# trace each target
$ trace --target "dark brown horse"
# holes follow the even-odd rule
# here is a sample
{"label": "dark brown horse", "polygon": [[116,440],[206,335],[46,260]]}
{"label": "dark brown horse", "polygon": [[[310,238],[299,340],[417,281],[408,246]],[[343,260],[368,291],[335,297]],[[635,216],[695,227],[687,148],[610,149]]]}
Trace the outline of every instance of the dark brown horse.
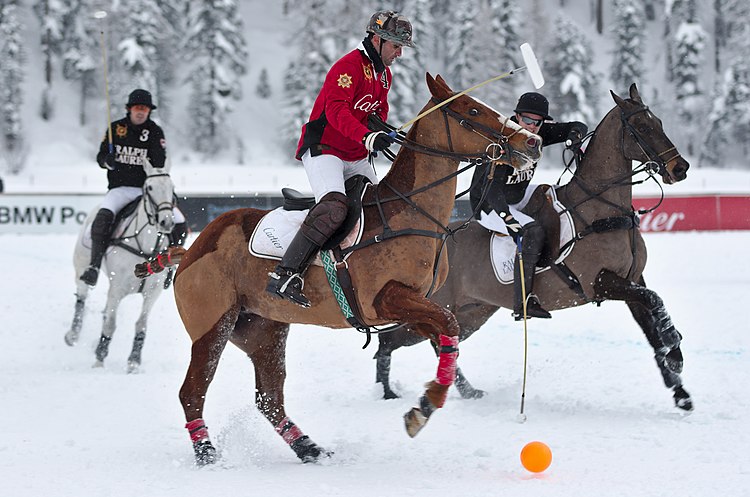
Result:
{"label": "dark brown horse", "polygon": [[[630,89],[630,98],[625,100],[612,93],[616,105],[599,124],[571,181],[557,190],[557,196],[575,221],[578,238],[569,256],[563,261],[569,272],[563,266],[537,274],[535,291],[545,309],[556,310],[604,300],[624,300],[655,352],[655,358],[666,386],[672,389],[676,407],[686,410],[692,410],[692,400],[683,387],[680,375],[684,363],[680,347],[681,335],[674,327],[660,297],[645,285],[643,274],[648,254],[632,206],[632,180],[636,175],[659,173],[664,183],[669,184],[684,180],[689,166],[663,131],[661,122],[643,103],[634,84]],[[461,330],[460,339],[465,339],[478,329],[500,308],[513,309],[513,285],[501,285],[495,277],[489,253],[490,239],[495,234],[473,221],[466,229],[458,232],[448,242],[450,272],[446,283],[431,299],[454,312]],[[397,397],[388,384],[392,350],[420,342],[425,338],[403,328],[380,336],[379,348],[375,356],[377,367],[376,381],[383,383],[385,399]],[[526,212],[542,221],[548,233],[559,233],[558,216],[553,212],[550,217],[546,200],[532,197]],[[463,397],[479,397],[483,392],[473,388],[457,367],[456,386]],[[631,161],[638,161],[642,165],[633,170]],[[580,282],[576,286],[568,275]]]}
{"label": "dark brown horse", "polygon": [[[448,269],[447,258],[440,248],[453,205],[459,161],[498,160],[519,166],[540,156],[540,137],[523,131],[503,116],[465,94],[414,123],[390,171],[375,188],[370,188],[364,197],[365,215],[363,240],[380,240],[352,253],[347,261],[365,323],[368,327],[402,322],[443,345],[436,379],[430,382],[418,405],[404,416],[408,434],[413,437],[424,425],[432,412],[442,406],[453,380],[459,329],[453,314],[424,297],[437,273],[437,287],[444,281]],[[274,297],[263,290],[276,261],[253,257],[248,250],[248,241],[265,211],[246,208],[225,213],[209,224],[179,261],[174,286],[177,309],[193,342],[190,363],[180,395],[198,464],[214,462],[216,453],[202,418],[206,393],[228,340],[248,354],[255,367],[256,405],[302,461],[313,461],[327,454],[288,418],[284,406],[285,348],[290,323],[303,323],[335,328],[350,328],[320,266],[312,266],[305,278],[305,292],[314,305],[307,309]],[[454,94],[441,77],[426,76],[432,97],[425,110],[449,98]],[[406,236],[389,237],[393,232],[406,231]],[[418,236],[415,231],[434,236]]]}

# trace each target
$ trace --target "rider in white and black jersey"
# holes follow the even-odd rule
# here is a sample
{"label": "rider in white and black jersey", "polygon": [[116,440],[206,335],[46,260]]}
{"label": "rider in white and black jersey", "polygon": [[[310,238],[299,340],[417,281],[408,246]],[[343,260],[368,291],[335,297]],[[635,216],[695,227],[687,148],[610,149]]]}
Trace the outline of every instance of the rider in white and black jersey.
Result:
{"label": "rider in white and black jersey", "polygon": [[[545,239],[544,229],[534,219],[521,211],[528,201],[527,194],[531,194],[533,189],[527,190],[533,177],[538,163],[534,162],[521,169],[515,169],[509,165],[501,165],[495,168],[492,180],[488,179],[488,165],[477,166],[474,174],[470,194],[471,206],[477,219],[485,226],[496,231],[508,234],[516,240],[522,235],[521,250],[523,257],[524,281],[527,296],[527,315],[531,317],[550,318],[549,312],[542,308],[536,296],[532,294],[535,267],[541,255]],[[572,147],[579,147],[582,139],[587,133],[588,129],[586,125],[576,121],[563,123],[549,122],[553,119],[549,114],[549,102],[543,95],[535,92],[528,92],[520,97],[511,119],[525,129],[540,136],[543,147],[557,143],[569,142]],[[515,293],[514,314],[517,319],[522,319],[523,309],[519,264],[515,263]]]}
{"label": "rider in white and black jersey", "polygon": [[[155,109],[150,92],[142,89],[136,89],[130,93],[126,106],[127,116],[111,123],[113,151],[110,152],[108,130],[106,131],[97,156],[97,161],[100,167],[107,169],[108,191],[103,200],[91,227],[92,248],[90,265],[79,278],[91,287],[96,284],[102,259],[111,235],[116,214],[129,203],[141,195],[146,176],[143,166],[146,157],[155,168],[163,168],[166,160],[166,144],[162,128],[150,119],[151,111]],[[172,244],[183,244],[187,233],[187,227],[184,215],[175,206],[174,210],[175,224],[171,236]]]}

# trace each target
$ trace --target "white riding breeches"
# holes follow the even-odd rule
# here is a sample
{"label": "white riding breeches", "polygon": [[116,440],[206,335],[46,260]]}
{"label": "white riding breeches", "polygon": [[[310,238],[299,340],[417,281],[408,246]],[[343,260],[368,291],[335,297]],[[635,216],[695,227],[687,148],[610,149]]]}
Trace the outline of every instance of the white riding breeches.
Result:
{"label": "white riding breeches", "polygon": [[362,175],[368,178],[373,184],[377,184],[378,180],[374,170],[367,158],[356,161],[345,161],[333,155],[323,154],[313,157],[308,149],[302,157],[302,161],[314,196],[317,203],[326,194],[332,192],[346,193],[344,184],[346,180],[356,175]]}
{"label": "white riding breeches", "polygon": [[[510,214],[523,226],[524,226],[535,220],[521,211],[528,203],[533,193],[540,184],[529,184],[521,201],[515,204],[509,204]],[[489,213],[480,212],[479,224],[490,230],[508,235],[507,227],[504,220],[494,210]]]}
{"label": "white riding breeches", "polygon": [[[121,186],[110,189],[105,195],[100,205],[100,208],[106,209],[116,214],[128,204],[139,197],[142,193],[142,188],[127,186]],[[187,220],[183,214],[176,205],[173,209],[174,220],[175,224],[183,223]]]}

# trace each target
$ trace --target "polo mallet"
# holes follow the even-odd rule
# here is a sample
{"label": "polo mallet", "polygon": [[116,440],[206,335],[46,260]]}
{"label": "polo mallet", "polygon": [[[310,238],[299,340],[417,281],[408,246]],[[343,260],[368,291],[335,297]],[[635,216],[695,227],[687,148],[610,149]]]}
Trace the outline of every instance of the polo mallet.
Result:
{"label": "polo mallet", "polygon": [[517,420],[520,423],[525,422],[527,418],[524,412],[525,402],[525,395],[527,375],[528,341],[527,316],[527,302],[525,284],[522,248],[522,237],[519,237],[517,244],[519,270],[520,270],[519,274],[521,281],[522,308],[523,310],[524,347],[523,370],[522,390],[520,410]]}
{"label": "polo mallet", "polygon": [[[109,149],[109,154],[113,153],[113,141],[111,125],[111,120],[110,99],[108,85],[107,61],[105,39],[103,26],[100,30],[101,40],[102,54],[104,81],[107,117],[107,126]],[[98,11],[93,14],[94,18],[101,20],[107,17],[107,11]]]}
{"label": "polo mallet", "polygon": [[537,90],[545,84],[545,81],[536,57],[531,46],[527,43],[523,43],[520,47],[521,52],[525,65],[494,77],[473,86],[456,94],[435,106],[423,112],[414,118],[389,133],[390,137],[395,137],[397,133],[403,130],[418,120],[439,108],[464,95],[494,81],[500,80],[522,71],[527,70],[534,86]]}

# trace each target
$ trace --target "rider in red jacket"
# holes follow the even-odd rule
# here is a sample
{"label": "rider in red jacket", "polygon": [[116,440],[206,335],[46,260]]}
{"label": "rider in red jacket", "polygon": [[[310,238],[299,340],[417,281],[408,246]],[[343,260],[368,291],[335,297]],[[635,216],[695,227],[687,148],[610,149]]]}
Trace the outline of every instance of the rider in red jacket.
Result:
{"label": "rider in red jacket", "polygon": [[309,120],[303,127],[296,155],[303,163],[316,201],[274,272],[270,273],[266,291],[307,308],[311,303],[302,292],[304,284],[302,277],[314,255],[344,222],[349,207],[345,191],[345,181],[356,175],[363,175],[376,184],[377,179],[367,154],[387,149],[395,140],[383,131],[371,132],[367,126],[368,115],[374,113],[385,122],[388,112],[387,96],[392,82],[389,66],[401,55],[403,46],[413,47],[411,23],[404,16],[392,11],[378,11],[371,18],[367,27],[368,35],[358,47],[337,61],[328,72],[321,90],[314,104]]}

